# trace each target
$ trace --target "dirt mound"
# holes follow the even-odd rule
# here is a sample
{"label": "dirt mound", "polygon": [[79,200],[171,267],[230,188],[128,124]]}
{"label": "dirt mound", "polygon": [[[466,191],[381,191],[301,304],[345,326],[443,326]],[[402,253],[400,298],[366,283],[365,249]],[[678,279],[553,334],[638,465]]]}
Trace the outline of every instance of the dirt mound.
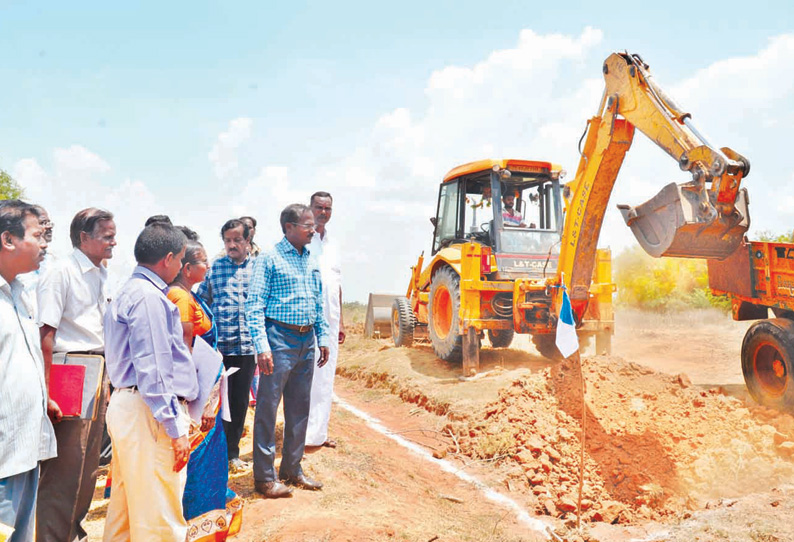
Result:
{"label": "dirt mound", "polygon": [[[586,384],[586,445],[583,520],[628,523],[638,520],[659,519],[687,510],[704,508],[709,500],[735,497],[757,491],[766,491],[794,475],[794,419],[790,416],[747,404],[716,389],[693,388],[685,375],[668,376],[616,357],[599,356],[583,360],[583,372]],[[476,419],[452,422],[447,426],[457,437],[449,450],[485,460],[503,459],[508,467],[507,488],[525,493],[528,505],[543,514],[565,517],[575,514],[579,477],[581,421],[581,383],[577,364],[566,362],[514,380]]]}

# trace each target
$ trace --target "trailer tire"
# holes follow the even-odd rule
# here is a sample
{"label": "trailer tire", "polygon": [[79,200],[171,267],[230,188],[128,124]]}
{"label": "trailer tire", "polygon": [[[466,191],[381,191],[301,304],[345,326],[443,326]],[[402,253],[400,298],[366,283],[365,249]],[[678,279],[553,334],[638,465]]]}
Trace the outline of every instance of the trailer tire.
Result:
{"label": "trailer tire", "polygon": [[564,359],[556,345],[556,334],[539,334],[532,336],[532,342],[535,347],[542,356],[554,361],[560,361]]}
{"label": "trailer tire", "polygon": [[412,347],[414,338],[414,330],[416,319],[409,300],[405,297],[397,297],[394,301],[392,307],[391,329],[395,347]]}
{"label": "trailer tire", "polygon": [[505,348],[509,347],[513,340],[514,336],[514,329],[488,329],[488,338],[493,348]]}
{"label": "trailer tire", "polygon": [[429,334],[435,354],[444,361],[453,361],[457,362],[462,360],[462,337],[459,332],[460,326],[460,279],[457,273],[449,266],[441,266],[432,276],[428,304],[428,312]]}
{"label": "trailer tire", "polygon": [[741,353],[742,367],[746,385],[750,394],[755,401],[763,405],[783,410],[791,410],[794,406],[794,321],[784,318],[777,318],[757,321],[748,330],[743,340]]}

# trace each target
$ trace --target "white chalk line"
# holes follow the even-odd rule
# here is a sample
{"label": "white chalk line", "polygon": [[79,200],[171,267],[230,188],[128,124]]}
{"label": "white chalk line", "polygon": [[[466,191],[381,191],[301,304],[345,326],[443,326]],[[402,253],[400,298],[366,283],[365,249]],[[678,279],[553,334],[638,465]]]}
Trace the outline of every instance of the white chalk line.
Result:
{"label": "white chalk line", "polygon": [[464,481],[473,485],[489,500],[513,512],[520,523],[543,536],[544,540],[550,539],[546,529],[552,527],[541,520],[529,515],[518,503],[506,496],[494,490],[473,476],[461,471],[458,467],[446,460],[436,458],[422,447],[393,433],[378,420],[367,413],[353,406],[334,394],[334,401],[342,408],[365,421],[370,428],[391,439],[426,460],[437,465],[444,471],[452,474]]}

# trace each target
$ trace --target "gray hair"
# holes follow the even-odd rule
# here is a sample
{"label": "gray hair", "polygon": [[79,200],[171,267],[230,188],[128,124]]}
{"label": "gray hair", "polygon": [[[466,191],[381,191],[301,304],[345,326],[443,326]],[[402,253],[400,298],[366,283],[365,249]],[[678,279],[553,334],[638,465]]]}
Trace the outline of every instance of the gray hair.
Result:
{"label": "gray hair", "polygon": [[280,216],[280,222],[283,233],[286,233],[286,224],[289,223],[297,224],[298,222],[305,213],[310,212],[310,208],[304,204],[294,203],[285,207]]}
{"label": "gray hair", "polygon": [[96,208],[88,208],[80,211],[74,216],[70,226],[70,239],[73,247],[78,248],[81,246],[81,233],[86,233],[89,235],[93,235],[98,224],[103,221],[113,220],[114,216],[111,212]]}

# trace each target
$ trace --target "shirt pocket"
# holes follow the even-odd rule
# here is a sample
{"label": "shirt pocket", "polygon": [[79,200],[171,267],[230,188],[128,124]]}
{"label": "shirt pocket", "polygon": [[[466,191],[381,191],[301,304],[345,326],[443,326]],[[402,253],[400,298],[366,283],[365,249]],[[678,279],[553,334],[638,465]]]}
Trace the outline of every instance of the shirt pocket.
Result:
{"label": "shirt pocket", "polygon": [[315,268],[311,272],[309,285],[311,289],[310,293],[312,297],[316,297],[321,290],[322,282],[322,275],[320,270]]}

